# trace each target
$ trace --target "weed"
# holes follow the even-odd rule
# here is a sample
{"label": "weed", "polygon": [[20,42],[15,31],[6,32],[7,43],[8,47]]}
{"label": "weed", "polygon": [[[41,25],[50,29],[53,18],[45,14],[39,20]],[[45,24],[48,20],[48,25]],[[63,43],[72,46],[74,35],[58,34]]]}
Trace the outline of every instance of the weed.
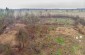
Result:
{"label": "weed", "polygon": [[62,55],[61,49],[58,49],[56,55]]}
{"label": "weed", "polygon": [[77,52],[80,47],[79,45],[73,45],[72,48],[72,52],[75,54]]}
{"label": "weed", "polygon": [[65,43],[64,39],[60,37],[59,37],[55,39],[56,42],[61,45],[64,45]]}

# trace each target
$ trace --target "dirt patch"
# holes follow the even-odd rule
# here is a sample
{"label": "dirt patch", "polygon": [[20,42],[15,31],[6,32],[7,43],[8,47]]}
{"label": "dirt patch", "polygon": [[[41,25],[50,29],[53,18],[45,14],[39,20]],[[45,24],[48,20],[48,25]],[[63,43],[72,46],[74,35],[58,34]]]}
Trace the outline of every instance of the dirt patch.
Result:
{"label": "dirt patch", "polygon": [[16,38],[16,34],[18,33],[19,29],[23,29],[26,25],[25,24],[15,23],[14,24],[7,27],[3,34],[0,35],[0,43],[6,44],[7,43],[11,44],[9,43],[13,41],[14,42]]}
{"label": "dirt patch", "polygon": [[78,36],[79,35],[78,31],[77,31],[72,27],[58,27],[54,30],[56,31],[51,31],[51,33],[56,34],[61,34],[59,33],[66,35],[74,36]]}

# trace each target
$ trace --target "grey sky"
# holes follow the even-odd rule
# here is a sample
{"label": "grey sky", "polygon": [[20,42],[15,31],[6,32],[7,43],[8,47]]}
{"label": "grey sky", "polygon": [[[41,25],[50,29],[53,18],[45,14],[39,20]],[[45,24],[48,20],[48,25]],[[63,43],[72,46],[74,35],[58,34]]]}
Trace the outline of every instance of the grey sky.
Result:
{"label": "grey sky", "polygon": [[85,6],[85,0],[0,0],[0,8],[6,8],[4,7],[13,8],[84,8]]}

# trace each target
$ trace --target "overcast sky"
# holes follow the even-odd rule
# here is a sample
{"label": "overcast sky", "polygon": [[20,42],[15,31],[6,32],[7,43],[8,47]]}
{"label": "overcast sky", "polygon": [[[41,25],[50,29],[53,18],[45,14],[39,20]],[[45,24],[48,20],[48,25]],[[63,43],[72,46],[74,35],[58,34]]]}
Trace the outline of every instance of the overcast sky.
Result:
{"label": "overcast sky", "polygon": [[6,7],[15,9],[20,8],[85,8],[85,0],[0,0],[0,8],[6,8]]}

